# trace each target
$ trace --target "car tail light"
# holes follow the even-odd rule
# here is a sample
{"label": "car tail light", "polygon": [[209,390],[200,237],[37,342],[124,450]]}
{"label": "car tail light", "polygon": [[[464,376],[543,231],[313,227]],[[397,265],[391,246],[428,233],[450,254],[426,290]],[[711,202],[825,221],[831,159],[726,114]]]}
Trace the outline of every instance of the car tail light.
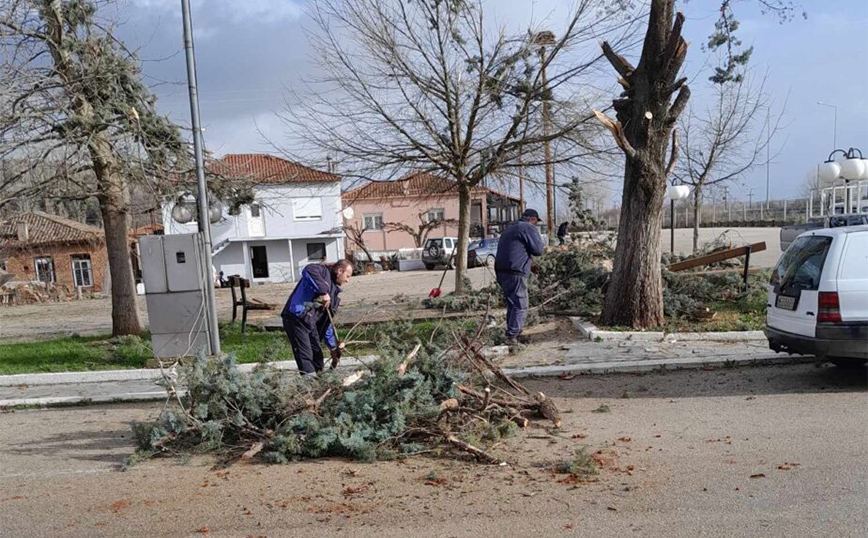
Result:
{"label": "car tail light", "polygon": [[818,298],[819,313],[817,318],[818,322],[831,323],[838,323],[842,321],[840,310],[839,297],[837,292],[820,292]]}

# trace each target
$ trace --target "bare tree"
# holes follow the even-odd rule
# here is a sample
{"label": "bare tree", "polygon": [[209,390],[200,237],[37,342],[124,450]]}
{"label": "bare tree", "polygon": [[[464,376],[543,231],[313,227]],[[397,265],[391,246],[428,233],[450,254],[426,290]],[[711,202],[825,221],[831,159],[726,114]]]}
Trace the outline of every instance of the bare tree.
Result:
{"label": "bare tree", "polygon": [[368,249],[364,237],[364,233],[368,230],[358,223],[348,224],[343,226],[342,229],[350,242],[361,248],[368,258],[368,262],[374,262],[374,258]]}
{"label": "bare tree", "polygon": [[442,226],[450,225],[454,226],[459,223],[454,219],[438,219],[428,220],[425,212],[418,214],[419,223],[415,227],[405,223],[397,222],[385,222],[382,228],[388,232],[397,231],[405,232],[412,237],[417,248],[421,248],[425,242],[430,232]]}
{"label": "bare tree", "polygon": [[[26,163],[18,173],[5,177],[0,185],[0,205],[46,192],[60,199],[97,199],[105,231],[111,283],[113,335],[140,333],[129,247],[129,195],[131,181],[150,182],[156,177],[166,177],[165,169],[179,158],[185,157],[188,149],[175,125],[155,112],[155,98],[142,82],[138,61],[116,37],[110,24],[97,19],[98,3],[92,0],[5,0],[0,8],[0,158]],[[57,171],[36,181],[20,182],[22,177],[46,160],[58,163]]]}
{"label": "bare tree", "polygon": [[[511,36],[485,19],[480,0],[314,0],[310,6],[317,29],[311,36],[319,67],[318,79],[308,81],[309,92],[289,103],[283,118],[299,148],[336,157],[349,176],[374,179],[396,178],[410,170],[430,172],[455,180],[459,198],[458,241],[455,288],[458,293],[464,289],[470,226],[471,190],[488,177],[515,177],[519,154],[524,154],[523,167],[541,166],[545,161],[543,144],[561,139],[561,153],[550,160],[569,161],[586,150],[567,138],[590,123],[589,92],[577,99],[578,83],[595,70],[602,55],[590,46],[600,35],[621,42],[631,26],[618,13],[599,11],[600,0],[579,0],[573,14],[556,33],[530,31]],[[540,122],[542,103],[548,104],[550,122]]]}
{"label": "bare tree", "polygon": [[699,231],[703,198],[707,187],[739,179],[744,173],[764,163],[772,157],[770,149],[771,139],[780,131],[783,111],[771,119],[770,98],[765,89],[766,76],[756,84],[748,77],[739,75],[737,79],[714,84],[714,102],[701,113],[691,110],[680,120],[682,157],[678,162],[673,175],[683,183],[693,187],[693,253],[697,252],[699,247]]}

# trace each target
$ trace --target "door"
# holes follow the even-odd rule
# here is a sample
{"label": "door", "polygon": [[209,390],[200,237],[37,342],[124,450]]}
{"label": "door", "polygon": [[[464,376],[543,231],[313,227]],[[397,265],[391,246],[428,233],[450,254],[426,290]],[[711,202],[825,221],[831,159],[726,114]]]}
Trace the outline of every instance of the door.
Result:
{"label": "door", "polygon": [[769,288],[767,311],[767,322],[770,327],[789,333],[812,337],[816,334],[819,289],[825,263],[832,241],[832,237],[815,235],[797,238],[781,258],[773,271]]}
{"label": "door", "polygon": [[249,206],[248,225],[248,232],[250,237],[263,237],[265,234],[265,230],[264,219],[261,205],[259,203],[255,202]]}
{"label": "door", "polygon": [[260,279],[269,278],[268,262],[267,255],[267,250],[265,246],[252,246],[250,249],[252,272],[253,279]]}

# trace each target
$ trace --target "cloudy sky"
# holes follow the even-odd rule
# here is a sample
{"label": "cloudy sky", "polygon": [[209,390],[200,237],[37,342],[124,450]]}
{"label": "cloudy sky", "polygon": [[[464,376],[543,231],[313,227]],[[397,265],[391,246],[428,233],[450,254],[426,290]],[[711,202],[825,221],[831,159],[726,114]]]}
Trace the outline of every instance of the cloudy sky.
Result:
{"label": "cloudy sky", "polygon": [[[868,2],[861,0],[802,1],[809,15],[781,25],[774,17],[762,14],[753,0],[736,2],[737,15],[741,22],[740,36],[746,45],[754,45],[753,70],[769,73],[769,84],[776,107],[786,102],[785,130],[774,144],[784,147],[771,165],[772,198],[795,197],[806,176],[831,152],[834,138],[842,149],[855,145],[868,153]],[[280,144],[287,141],[276,114],[282,106],[285,87],[297,87],[301,78],[315,73],[316,68],[303,29],[312,25],[306,14],[306,0],[192,0],[202,117],[207,148],[215,154],[274,151],[261,133]],[[159,108],[182,125],[190,125],[186,88],[179,0],[122,0],[117,16],[123,23],[119,33],[131,48],[139,50],[147,80],[159,97]],[[690,77],[695,103],[700,105],[707,94],[707,57],[700,48],[714,25],[720,0],[692,0],[679,4],[687,18],[684,33],[691,45],[685,72]],[[538,24],[556,28],[571,4],[570,0],[486,0],[486,11],[501,24],[523,29],[531,18]],[[731,189],[744,198],[752,191],[755,200],[765,198],[766,174],[764,166],[753,171]],[[833,131],[834,109],[816,104],[820,101],[837,106],[837,134]]]}

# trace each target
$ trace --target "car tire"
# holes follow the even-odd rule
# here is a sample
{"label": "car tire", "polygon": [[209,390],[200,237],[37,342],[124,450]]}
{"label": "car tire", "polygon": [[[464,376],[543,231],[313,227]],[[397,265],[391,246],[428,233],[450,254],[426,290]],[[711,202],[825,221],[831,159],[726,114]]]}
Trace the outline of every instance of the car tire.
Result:
{"label": "car tire", "polygon": [[828,362],[832,363],[834,365],[839,368],[846,369],[852,369],[863,368],[867,363],[868,365],[868,360],[864,359],[848,358],[843,358],[827,357]]}
{"label": "car tire", "polygon": [[495,263],[495,256],[491,255],[488,255],[485,260],[485,265],[487,265],[490,267],[494,267]]}
{"label": "car tire", "polygon": [[436,265],[428,263],[424,263],[425,269],[430,271],[434,269]]}

